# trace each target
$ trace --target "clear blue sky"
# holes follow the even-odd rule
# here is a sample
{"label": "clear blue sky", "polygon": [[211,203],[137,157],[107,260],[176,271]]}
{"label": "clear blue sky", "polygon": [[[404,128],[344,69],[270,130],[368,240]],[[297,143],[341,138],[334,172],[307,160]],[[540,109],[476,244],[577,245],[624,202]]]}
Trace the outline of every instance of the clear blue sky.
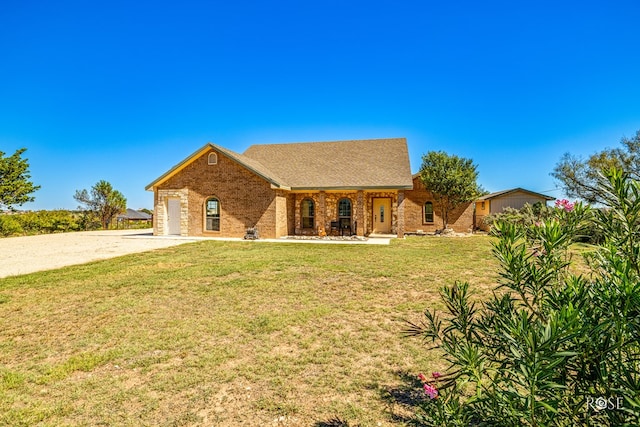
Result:
{"label": "clear blue sky", "polygon": [[640,124],[640,1],[335,1],[111,1],[107,2],[3,0],[0,6],[0,150],[8,154],[26,146],[33,181],[42,187],[35,195],[37,200],[22,207],[28,209],[76,208],[73,193],[105,179],[126,196],[130,208],[153,208],[153,195],[143,187],[210,140],[240,153],[252,144],[399,137],[407,137],[413,173],[419,169],[422,154],[434,149],[472,158],[479,167],[479,183],[491,192],[518,186],[560,197],[550,173],[564,151],[584,156],[605,147],[617,146],[622,136],[633,137]]}

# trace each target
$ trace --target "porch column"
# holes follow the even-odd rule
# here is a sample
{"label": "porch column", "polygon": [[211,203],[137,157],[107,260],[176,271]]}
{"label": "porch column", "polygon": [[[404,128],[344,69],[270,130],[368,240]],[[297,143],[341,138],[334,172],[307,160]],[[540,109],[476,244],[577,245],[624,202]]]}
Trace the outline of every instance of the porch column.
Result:
{"label": "porch column", "polygon": [[356,204],[357,208],[356,215],[357,226],[355,231],[358,236],[364,236],[365,224],[365,214],[364,193],[363,189],[357,192],[357,199]]}
{"label": "porch column", "polygon": [[316,216],[317,214],[317,222],[319,230],[316,231],[323,230],[321,231],[327,232],[326,219],[326,195],[325,191],[320,191],[318,197],[318,206]]}
{"label": "porch column", "polygon": [[399,190],[397,196],[397,200],[398,206],[397,213],[398,217],[397,222],[397,238],[404,238],[405,226],[405,211],[404,213],[405,202],[404,204],[405,196],[404,191]]}

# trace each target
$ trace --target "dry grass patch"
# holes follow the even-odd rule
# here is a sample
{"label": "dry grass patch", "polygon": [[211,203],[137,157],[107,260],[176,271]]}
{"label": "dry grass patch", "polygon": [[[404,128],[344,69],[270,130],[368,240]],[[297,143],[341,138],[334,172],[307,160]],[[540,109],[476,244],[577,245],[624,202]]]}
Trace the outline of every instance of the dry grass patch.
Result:
{"label": "dry grass patch", "polygon": [[443,367],[437,357],[424,351],[422,342],[400,338],[404,319],[417,319],[425,308],[440,307],[437,289],[456,280],[469,281],[482,299],[496,283],[496,265],[490,253],[489,237],[474,237],[462,239],[428,237],[394,241],[391,246],[266,244],[257,242],[201,242],[83,265],[0,280],[0,423],[7,425],[311,425],[320,426],[338,422],[364,426],[404,425],[409,419],[416,399],[414,377],[419,372]]}

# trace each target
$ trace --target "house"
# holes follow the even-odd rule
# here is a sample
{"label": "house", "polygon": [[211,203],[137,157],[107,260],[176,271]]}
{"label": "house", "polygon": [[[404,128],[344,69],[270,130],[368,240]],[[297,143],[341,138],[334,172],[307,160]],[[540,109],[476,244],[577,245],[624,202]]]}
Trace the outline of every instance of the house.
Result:
{"label": "house", "polygon": [[532,205],[539,203],[546,205],[547,201],[553,200],[556,198],[520,188],[511,189],[496,192],[480,197],[476,202],[476,224],[478,228],[485,229],[489,229],[484,223],[485,217],[491,214],[499,213],[508,207],[515,209],[521,209],[526,204]]}
{"label": "house", "polygon": [[[421,184],[419,176],[411,174],[406,138],[252,145],[242,155],[213,143],[208,143],[148,185],[146,189],[154,192],[154,235],[243,237],[249,227],[257,227],[261,238],[274,238],[289,235],[357,234],[362,237],[373,233],[403,235],[408,231],[434,231],[437,227],[437,207],[431,195]],[[463,208],[451,226],[458,231],[466,231],[473,226],[473,203]]]}

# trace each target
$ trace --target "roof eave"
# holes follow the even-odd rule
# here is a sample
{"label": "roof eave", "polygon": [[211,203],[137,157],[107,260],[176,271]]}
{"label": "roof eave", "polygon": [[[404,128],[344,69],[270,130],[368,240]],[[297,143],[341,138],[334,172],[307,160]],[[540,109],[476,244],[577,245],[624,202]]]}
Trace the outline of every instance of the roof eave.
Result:
{"label": "roof eave", "polygon": [[293,191],[325,191],[348,190],[409,190],[413,189],[413,185],[381,185],[379,186],[324,186],[302,187],[291,187],[290,190]]}
{"label": "roof eave", "polygon": [[200,156],[205,151],[213,147],[213,144],[208,143],[202,147],[171,168],[166,172],[158,178],[146,186],[145,189],[147,191],[154,191],[155,187],[167,180],[185,167]]}
{"label": "roof eave", "polygon": [[271,183],[271,189],[282,190],[290,191],[292,190],[291,187],[285,186],[286,185],[281,185],[273,183]]}
{"label": "roof eave", "polygon": [[539,193],[528,190],[519,187],[513,189],[492,193],[481,197],[477,199],[479,201],[490,200],[511,194],[517,192],[522,192],[537,196],[543,198],[548,201],[555,200],[555,198]]}

